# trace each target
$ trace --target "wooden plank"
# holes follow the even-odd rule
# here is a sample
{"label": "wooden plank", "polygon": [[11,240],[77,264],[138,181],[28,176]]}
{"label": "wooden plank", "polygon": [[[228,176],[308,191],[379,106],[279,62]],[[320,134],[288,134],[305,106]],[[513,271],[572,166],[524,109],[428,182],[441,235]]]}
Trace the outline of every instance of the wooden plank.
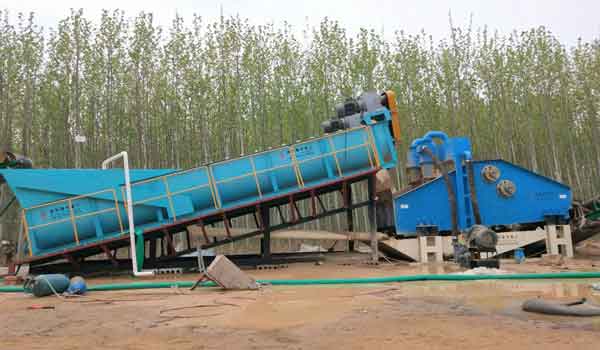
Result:
{"label": "wooden plank", "polygon": [[[365,241],[370,240],[370,233],[366,232],[346,232],[338,233],[326,231],[312,230],[279,230],[271,233],[271,239],[304,239],[327,240],[337,240],[341,241],[352,240],[358,240]],[[228,237],[225,228],[211,227],[205,227],[206,233],[209,237],[223,238]],[[232,237],[235,237],[253,230],[255,228],[249,229],[229,228]],[[189,232],[195,237],[203,237],[200,227],[188,226]],[[385,240],[390,239],[388,235],[381,233],[377,233],[377,240]]]}
{"label": "wooden plank", "polygon": [[206,273],[208,277],[224,289],[243,290],[255,290],[259,288],[259,285],[254,278],[250,277],[242,271],[233,263],[223,255],[218,255],[208,267]]}

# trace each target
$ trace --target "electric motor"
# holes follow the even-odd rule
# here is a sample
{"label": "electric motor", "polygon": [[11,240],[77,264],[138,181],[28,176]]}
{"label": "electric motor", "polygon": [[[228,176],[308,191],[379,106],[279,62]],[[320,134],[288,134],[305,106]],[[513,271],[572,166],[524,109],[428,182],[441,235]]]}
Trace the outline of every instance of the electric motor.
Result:
{"label": "electric motor", "polygon": [[498,236],[496,232],[483,225],[474,225],[465,232],[465,240],[467,244],[468,248],[472,249],[491,250],[495,249],[498,242]]}
{"label": "electric motor", "polygon": [[342,103],[335,105],[336,114],[335,117],[322,123],[321,126],[325,133],[330,133],[359,126],[362,121],[362,117],[365,112],[370,112],[387,106],[387,98],[384,93],[384,97],[374,91],[370,91],[364,93],[357,98],[348,98]]}

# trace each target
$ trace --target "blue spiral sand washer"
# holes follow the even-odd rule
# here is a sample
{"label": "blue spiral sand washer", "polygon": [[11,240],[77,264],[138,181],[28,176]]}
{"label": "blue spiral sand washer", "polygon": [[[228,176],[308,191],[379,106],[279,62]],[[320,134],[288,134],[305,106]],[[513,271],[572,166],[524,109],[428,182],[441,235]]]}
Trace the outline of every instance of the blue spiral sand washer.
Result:
{"label": "blue spiral sand washer", "polygon": [[[363,125],[292,145],[234,159],[185,170],[131,170],[131,183],[133,210],[136,228],[146,230],[204,215],[287,194],[312,186],[349,177],[362,172],[395,166],[397,161],[390,126],[391,114],[386,108],[362,115]],[[126,235],[127,227],[123,170],[77,169],[2,169],[0,173],[16,197],[22,209],[23,221],[29,256],[34,257]]]}

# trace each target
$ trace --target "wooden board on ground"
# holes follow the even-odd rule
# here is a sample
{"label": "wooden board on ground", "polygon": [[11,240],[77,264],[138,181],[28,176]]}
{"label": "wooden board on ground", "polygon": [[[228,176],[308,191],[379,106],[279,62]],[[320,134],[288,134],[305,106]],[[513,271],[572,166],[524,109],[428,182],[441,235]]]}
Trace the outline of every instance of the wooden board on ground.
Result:
{"label": "wooden board on ground", "polygon": [[[279,231],[271,232],[271,239],[303,239],[326,240],[336,240],[340,241],[351,240],[359,240],[366,241],[370,240],[370,233],[366,232],[352,232],[336,233],[327,231],[309,230],[283,230]],[[204,227],[209,237],[225,238],[227,235],[225,228]],[[188,226],[188,231],[194,236],[199,238],[203,237],[201,228],[195,225]],[[253,230],[249,229],[230,228],[231,237],[238,236]],[[389,238],[386,234],[381,233],[377,233],[377,240],[385,240]]]}
{"label": "wooden board on ground", "polygon": [[259,286],[255,279],[246,274],[233,263],[223,255],[218,255],[209,266],[206,272],[208,277],[224,289],[243,290],[255,290],[259,288]]}

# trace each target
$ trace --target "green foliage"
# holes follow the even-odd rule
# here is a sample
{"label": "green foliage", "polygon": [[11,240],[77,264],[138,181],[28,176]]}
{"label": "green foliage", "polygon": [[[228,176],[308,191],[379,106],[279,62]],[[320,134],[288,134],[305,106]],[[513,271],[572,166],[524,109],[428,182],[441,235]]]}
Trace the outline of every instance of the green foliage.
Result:
{"label": "green foliage", "polygon": [[[450,38],[435,43],[425,32],[410,36],[398,31],[391,41],[375,30],[362,29],[352,36],[337,22],[326,18],[318,25],[297,36],[289,25],[253,25],[238,17],[223,18],[208,24],[198,17],[187,23],[178,15],[166,29],[157,25],[149,12],[128,19],[122,11],[103,11],[98,24],[87,20],[82,10],[74,10],[53,29],[42,31],[33,15],[12,14],[0,10],[0,133],[2,146],[30,155],[40,167],[97,167],[101,160],[123,149],[129,150],[135,166],[184,168],[318,135],[320,122],[332,116],[335,102],[368,89],[393,89],[397,93],[404,137],[400,155],[412,139],[433,128],[471,137],[478,158],[504,158],[570,184],[578,197],[588,197],[600,191],[600,42],[580,42],[573,48],[565,48],[550,31],[543,27],[507,34],[451,26]],[[86,143],[75,143],[75,135],[86,135]]]}

